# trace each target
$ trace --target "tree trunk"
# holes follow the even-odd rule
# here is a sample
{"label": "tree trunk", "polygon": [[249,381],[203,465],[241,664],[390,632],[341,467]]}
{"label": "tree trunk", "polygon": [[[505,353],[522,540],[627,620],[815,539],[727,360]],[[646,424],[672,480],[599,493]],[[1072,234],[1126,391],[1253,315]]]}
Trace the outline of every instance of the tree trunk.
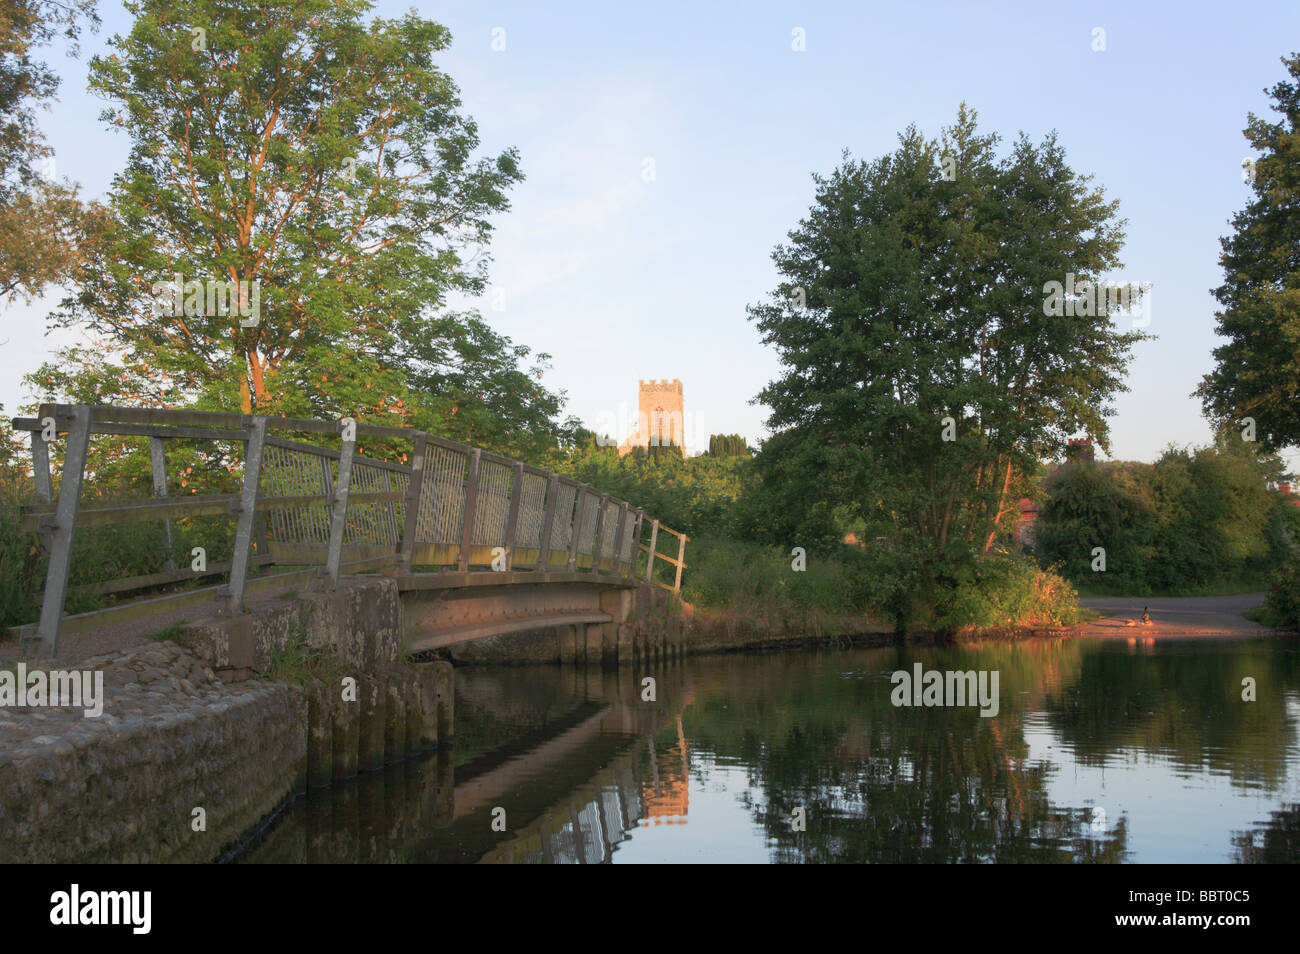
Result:
{"label": "tree trunk", "polygon": [[1009,457],[1006,467],[1003,484],[997,500],[993,522],[982,552],[987,553],[991,548],[996,536],[998,522],[1003,512],[1002,504],[1005,499],[1011,479],[1013,463]]}
{"label": "tree trunk", "polygon": [[257,353],[256,348],[252,347],[246,352],[248,365],[250,370],[253,390],[253,397],[259,409],[265,411],[268,401],[264,381],[264,369]]}

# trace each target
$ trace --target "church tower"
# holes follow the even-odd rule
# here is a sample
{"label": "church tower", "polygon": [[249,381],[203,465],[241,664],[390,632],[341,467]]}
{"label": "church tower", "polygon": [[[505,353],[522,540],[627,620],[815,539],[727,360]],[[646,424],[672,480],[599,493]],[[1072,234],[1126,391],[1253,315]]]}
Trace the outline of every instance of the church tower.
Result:
{"label": "church tower", "polygon": [[654,445],[676,445],[684,456],[684,417],[682,384],[680,380],[639,380],[639,406],[637,430],[618,449],[619,457],[624,456],[637,446],[644,448]]}

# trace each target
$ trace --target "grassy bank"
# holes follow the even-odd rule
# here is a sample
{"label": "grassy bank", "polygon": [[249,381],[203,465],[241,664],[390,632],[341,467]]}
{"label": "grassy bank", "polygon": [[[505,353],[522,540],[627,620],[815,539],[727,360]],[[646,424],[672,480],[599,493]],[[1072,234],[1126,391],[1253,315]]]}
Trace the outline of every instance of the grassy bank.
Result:
{"label": "grassy bank", "polygon": [[908,575],[890,564],[888,554],[868,548],[844,546],[824,552],[806,554],[803,560],[785,549],[716,536],[693,538],[688,553],[689,570],[684,578],[683,598],[707,612],[800,619],[811,613],[832,617],[859,617],[890,625],[898,631],[938,631],[973,635],[982,630],[1005,630],[1075,625],[1080,619],[1075,589],[1053,571],[1041,569],[1028,560],[994,554],[979,562],[967,578],[944,581],[942,589],[908,588]]}

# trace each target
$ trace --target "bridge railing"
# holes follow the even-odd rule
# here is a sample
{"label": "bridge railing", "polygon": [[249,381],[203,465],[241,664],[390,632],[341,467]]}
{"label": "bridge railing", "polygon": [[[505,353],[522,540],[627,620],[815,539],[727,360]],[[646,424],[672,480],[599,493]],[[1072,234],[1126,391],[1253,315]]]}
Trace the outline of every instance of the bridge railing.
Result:
{"label": "bridge railing", "polygon": [[[24,508],[22,530],[43,534],[48,562],[39,623],[18,628],[23,638],[37,640],[42,655],[56,657],[59,633],[84,630],[215,601],[227,612],[242,613],[246,594],[276,590],[323,574],[335,585],[341,572],[468,573],[477,570],[595,575],[630,582],[637,579],[679,592],[687,538],[624,501],[567,477],[410,428],[226,413],[42,404],[36,418],[14,418],[13,428],[30,432],[36,504]],[[142,521],[160,522],[164,542],[156,571],[69,587],[77,529]],[[103,499],[107,476],[87,470],[92,438],[120,441],[117,470],[144,446],[131,447],[125,439],[149,439],[149,494]],[[205,518],[235,518],[228,558],[208,562],[196,556],[189,568],[176,566],[176,543],[198,539],[180,526]],[[99,595],[133,592],[223,575],[227,582],[120,603],[104,609],[64,616],[69,591]],[[200,474],[181,481],[190,494],[169,497],[168,444],[176,457],[190,444],[190,459],[201,459]],[[51,444],[65,437],[62,462],[51,459]],[[373,457],[360,453],[362,441],[378,449]],[[206,493],[190,485],[206,474]],[[52,469],[61,476],[56,496]],[[666,541],[675,554],[661,552]]]}

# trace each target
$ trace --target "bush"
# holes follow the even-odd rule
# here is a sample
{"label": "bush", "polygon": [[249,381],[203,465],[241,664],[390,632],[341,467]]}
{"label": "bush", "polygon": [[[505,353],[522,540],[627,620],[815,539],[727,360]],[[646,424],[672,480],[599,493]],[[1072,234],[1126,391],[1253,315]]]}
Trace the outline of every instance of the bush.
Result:
{"label": "bush", "polygon": [[1078,621],[1077,592],[1054,568],[1045,570],[1026,560],[1002,554],[994,554],[978,560],[965,572],[950,580],[944,580],[928,614],[912,621],[913,626],[950,633],[972,628],[985,629],[1074,625]]}
{"label": "bush", "polygon": [[1267,625],[1279,628],[1300,629],[1300,557],[1283,565],[1271,576],[1268,597],[1255,618]]}
{"label": "bush", "polygon": [[[1044,483],[1046,499],[1035,527],[1035,551],[1043,565],[1060,564],[1066,577],[1091,591],[1140,595],[1211,592],[1258,586],[1268,569],[1287,557],[1297,519],[1293,508],[1267,486],[1280,475],[1280,460],[1260,454],[1240,440],[1220,438],[1215,444],[1191,452],[1170,447],[1154,465],[1127,462],[1066,464]],[[1092,571],[1094,547],[1105,548],[1105,572]]]}

